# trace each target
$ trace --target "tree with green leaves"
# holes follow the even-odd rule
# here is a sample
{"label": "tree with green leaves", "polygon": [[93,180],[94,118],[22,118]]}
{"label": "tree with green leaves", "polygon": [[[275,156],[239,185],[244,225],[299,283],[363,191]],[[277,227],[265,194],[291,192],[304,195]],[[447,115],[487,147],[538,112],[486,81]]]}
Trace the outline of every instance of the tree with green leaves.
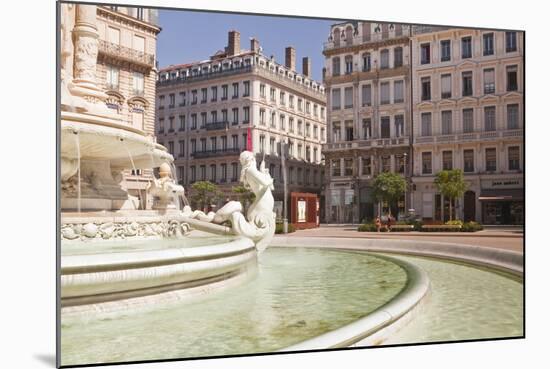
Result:
{"label": "tree with green leaves", "polygon": [[[450,199],[450,205],[449,211],[450,215],[450,219],[453,219],[452,205],[455,199],[462,197],[468,188],[468,186],[464,179],[463,171],[459,169],[453,169],[451,170],[444,170],[437,173],[434,182],[438,189],[441,194],[446,197]],[[454,218],[456,220],[456,213]]]}
{"label": "tree with green leaves", "polygon": [[372,193],[374,198],[381,202],[387,202],[390,206],[389,215],[391,215],[391,205],[397,203],[405,193],[407,186],[406,180],[400,175],[396,173],[387,172],[377,175],[373,182]]}
{"label": "tree with green leaves", "polygon": [[243,206],[243,209],[246,214],[246,210],[251,203],[255,200],[255,194],[243,185],[238,185],[233,187],[232,186],[232,191],[239,196],[239,200]]}
{"label": "tree with green leaves", "polygon": [[193,193],[191,199],[195,205],[201,209],[205,210],[208,206],[216,202],[221,198],[222,194],[219,190],[216,184],[212,183],[209,181],[199,181],[192,184]]}

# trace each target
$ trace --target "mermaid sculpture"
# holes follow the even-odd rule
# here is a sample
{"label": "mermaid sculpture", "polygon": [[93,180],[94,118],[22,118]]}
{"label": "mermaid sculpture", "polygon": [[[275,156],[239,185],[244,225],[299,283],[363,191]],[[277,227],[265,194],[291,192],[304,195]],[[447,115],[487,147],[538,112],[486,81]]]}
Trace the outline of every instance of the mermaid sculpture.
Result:
{"label": "mermaid sculpture", "polygon": [[221,208],[214,214],[211,213],[207,215],[199,211],[195,211],[191,217],[220,224],[230,220],[233,233],[249,238],[253,240],[259,253],[263,252],[269,244],[274,235],[275,227],[274,199],[272,194],[273,186],[273,180],[265,166],[265,160],[261,163],[259,171],[256,166],[256,161],[253,153],[249,151],[243,151],[240,156],[240,162],[242,167],[240,180],[246,188],[250,189],[255,195],[255,199],[249,208],[246,217],[242,213],[243,209],[242,204],[237,201],[230,201]]}

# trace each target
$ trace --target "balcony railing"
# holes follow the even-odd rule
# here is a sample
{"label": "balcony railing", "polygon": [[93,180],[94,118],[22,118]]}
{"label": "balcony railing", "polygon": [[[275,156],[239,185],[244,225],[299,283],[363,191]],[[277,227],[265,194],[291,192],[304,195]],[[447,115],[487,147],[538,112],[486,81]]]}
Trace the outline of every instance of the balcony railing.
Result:
{"label": "balcony railing", "polygon": [[493,140],[501,138],[510,137],[515,137],[522,138],[524,133],[522,129],[513,129],[515,130],[493,131],[474,132],[466,133],[462,133],[446,135],[438,135],[415,137],[413,142],[416,144],[424,143],[441,142],[460,142],[469,141],[467,142],[482,141]]}
{"label": "balcony railing", "polygon": [[208,131],[219,130],[224,130],[228,128],[229,126],[229,121],[219,121],[215,122],[206,123],[204,128]]}
{"label": "balcony railing", "polygon": [[220,149],[203,151],[199,151],[195,152],[192,154],[194,158],[198,159],[216,157],[222,156],[239,155],[241,152],[240,148],[228,148],[226,149]]}
{"label": "balcony railing", "polygon": [[230,69],[205,72],[196,75],[184,76],[178,76],[177,78],[163,79],[158,80],[158,84],[163,85],[167,85],[180,83],[185,82],[192,82],[204,80],[212,78],[222,77],[234,75],[251,72],[253,67],[250,65],[247,66],[237,67]]}
{"label": "balcony railing", "polygon": [[130,48],[102,40],[99,40],[99,44],[98,51],[100,55],[102,55],[124,60],[130,63],[135,64],[149,68],[152,68],[155,64],[155,60],[154,55],[146,53]]}
{"label": "balcony railing", "polygon": [[409,137],[395,137],[393,138],[377,138],[363,139],[351,141],[336,142],[332,143],[327,143],[323,145],[323,150],[344,150],[362,148],[367,147],[375,147],[382,148],[396,146],[403,146],[409,144]]}

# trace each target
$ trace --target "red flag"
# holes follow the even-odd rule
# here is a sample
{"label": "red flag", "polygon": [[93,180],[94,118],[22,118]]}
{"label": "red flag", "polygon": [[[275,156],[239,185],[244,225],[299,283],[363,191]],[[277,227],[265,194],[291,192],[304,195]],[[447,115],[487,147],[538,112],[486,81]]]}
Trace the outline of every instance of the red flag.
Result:
{"label": "red flag", "polygon": [[253,151],[252,138],[251,128],[249,127],[247,130],[247,135],[246,150],[251,152]]}

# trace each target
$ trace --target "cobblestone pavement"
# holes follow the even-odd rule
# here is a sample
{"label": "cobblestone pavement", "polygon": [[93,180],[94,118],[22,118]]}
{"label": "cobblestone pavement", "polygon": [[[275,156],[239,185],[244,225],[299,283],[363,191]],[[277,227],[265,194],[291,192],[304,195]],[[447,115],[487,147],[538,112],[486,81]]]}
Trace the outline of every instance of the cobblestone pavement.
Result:
{"label": "cobblestone pavement", "polygon": [[329,226],[322,226],[318,228],[305,230],[300,230],[287,235],[293,237],[321,237],[348,238],[389,239],[424,240],[428,242],[443,242],[464,244],[496,248],[505,249],[519,252],[523,252],[524,232],[520,229],[492,229],[471,233],[430,232],[393,232],[389,233],[383,232],[357,232],[357,226],[352,225],[336,226],[331,225]]}

